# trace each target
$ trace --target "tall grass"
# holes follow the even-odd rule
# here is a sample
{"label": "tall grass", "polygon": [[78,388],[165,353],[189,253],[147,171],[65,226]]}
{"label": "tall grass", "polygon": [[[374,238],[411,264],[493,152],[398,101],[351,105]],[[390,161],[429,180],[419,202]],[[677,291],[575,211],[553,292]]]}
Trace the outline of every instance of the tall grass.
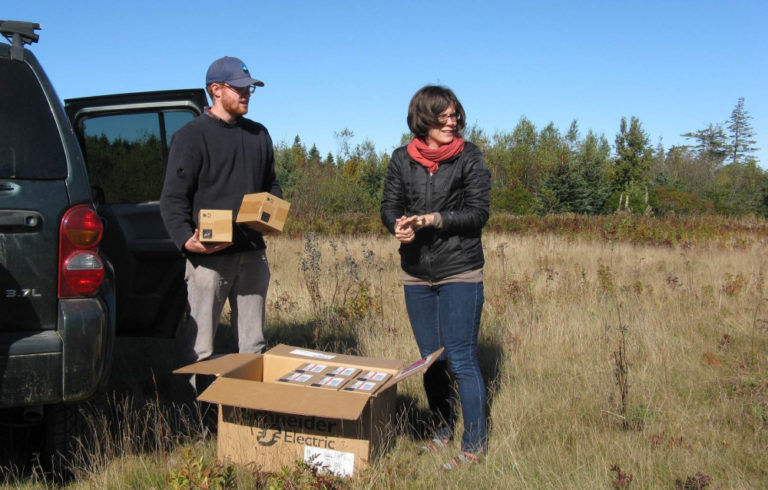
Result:
{"label": "tall grass", "polygon": [[[758,235],[733,235],[721,241],[682,246],[647,246],[552,235],[487,234],[484,239],[487,262],[485,270],[486,301],[481,332],[481,358],[490,394],[491,451],[481,469],[447,477],[436,470],[438,461],[450,455],[416,457],[414,441],[420,434],[411,427],[398,433],[396,449],[373,467],[369,481],[362,478],[354,484],[366,486],[394,466],[406,466],[395,474],[414,474],[418,486],[432,486],[436,479],[446,486],[482,485],[486,487],[543,488],[601,488],[618,481],[613,466],[632,476],[631,486],[670,488],[699,474],[710,476],[714,486],[753,487],[768,484],[767,388],[765,319],[766,241]],[[318,274],[328,295],[334,289],[336,268],[353,256],[370,280],[370,294],[380,301],[382,314],[374,310],[353,322],[354,341],[346,346],[360,355],[402,358],[418,356],[404,309],[395,241],[387,237],[361,240],[343,250],[327,238],[318,244],[325,269]],[[307,243],[278,238],[270,246],[270,262],[283,290],[293,292],[294,318],[271,327],[269,336],[275,340],[313,317],[300,264]],[[412,403],[417,415],[426,408],[419,381],[400,386],[400,397]],[[616,377],[619,368],[626,370],[622,388]],[[397,476],[387,484],[406,483]]]}
{"label": "tall grass", "polygon": [[[480,336],[481,361],[489,392],[490,451],[480,466],[447,473],[438,467],[458,450],[458,444],[439,454],[418,455],[417,447],[429,431],[424,425],[426,403],[420,380],[410,379],[400,385],[397,419],[391,429],[392,449],[353,480],[326,480],[325,485],[358,488],[628,488],[759,488],[768,486],[768,409],[766,267],[768,247],[761,234],[744,232],[716,242],[651,245],[581,238],[572,234],[485,234],[485,305]],[[374,357],[415,359],[418,355],[404,308],[396,241],[389,237],[270,237],[268,252],[272,275],[268,309],[267,340]],[[216,470],[212,439],[203,432],[186,431],[184,437],[154,407],[124,411],[120,429],[76,463],[77,488],[164,486],[191,464],[183,449]],[[297,467],[270,477],[237,467],[233,484],[242,488],[265,486],[290,489],[290,480],[318,483],[309,469]]]}

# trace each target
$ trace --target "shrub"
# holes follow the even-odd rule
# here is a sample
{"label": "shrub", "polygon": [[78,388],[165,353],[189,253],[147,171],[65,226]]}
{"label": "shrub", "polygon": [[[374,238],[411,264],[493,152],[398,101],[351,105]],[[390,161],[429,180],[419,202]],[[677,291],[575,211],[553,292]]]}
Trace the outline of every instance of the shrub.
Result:
{"label": "shrub", "polygon": [[694,195],[688,194],[672,188],[664,186],[653,188],[657,198],[657,207],[655,208],[657,215],[704,215],[714,213],[714,207],[713,203]]}
{"label": "shrub", "polygon": [[534,194],[521,187],[517,187],[512,189],[504,188],[493,188],[491,192],[491,208],[496,211],[502,211],[520,215],[533,214],[536,206],[536,199]]}
{"label": "shrub", "polygon": [[[629,208],[633,214],[645,214],[647,208],[649,205],[652,211],[656,210],[658,206],[658,199],[655,190],[656,189],[638,186],[634,186],[629,191]],[[607,199],[602,210],[604,214],[611,214],[616,212],[619,208],[619,200],[622,196],[625,200],[627,192],[614,191]],[[625,210],[625,206],[622,202],[621,211]],[[647,194],[647,204],[646,201],[646,192]]]}

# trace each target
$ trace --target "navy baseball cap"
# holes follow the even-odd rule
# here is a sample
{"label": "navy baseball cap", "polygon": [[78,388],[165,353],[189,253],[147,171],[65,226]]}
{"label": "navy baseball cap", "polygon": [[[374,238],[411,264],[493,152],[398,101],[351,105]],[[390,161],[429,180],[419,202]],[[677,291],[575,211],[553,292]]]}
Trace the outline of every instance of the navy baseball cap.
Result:
{"label": "navy baseball cap", "polygon": [[263,87],[264,83],[251,77],[248,69],[244,62],[238,58],[225,56],[214,61],[210,66],[206,75],[206,87],[212,83],[222,82],[227,83],[235,87],[245,87],[253,85]]}

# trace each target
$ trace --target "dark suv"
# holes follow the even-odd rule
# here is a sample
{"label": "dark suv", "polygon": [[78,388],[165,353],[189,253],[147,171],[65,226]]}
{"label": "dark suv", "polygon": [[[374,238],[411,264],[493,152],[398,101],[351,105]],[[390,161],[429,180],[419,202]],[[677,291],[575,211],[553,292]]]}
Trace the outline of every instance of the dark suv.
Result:
{"label": "dark suv", "polygon": [[49,446],[55,449],[66,436],[66,426],[73,404],[91,397],[108,375],[114,334],[172,336],[184,307],[183,258],[167,235],[160,216],[158,203],[171,134],[179,127],[201,113],[206,101],[203,90],[186,90],[93,97],[69,100],[64,108],[39,63],[23,45],[38,41],[37,24],[0,20],[0,31],[11,43],[0,42],[0,294],[0,423],[47,425]]}

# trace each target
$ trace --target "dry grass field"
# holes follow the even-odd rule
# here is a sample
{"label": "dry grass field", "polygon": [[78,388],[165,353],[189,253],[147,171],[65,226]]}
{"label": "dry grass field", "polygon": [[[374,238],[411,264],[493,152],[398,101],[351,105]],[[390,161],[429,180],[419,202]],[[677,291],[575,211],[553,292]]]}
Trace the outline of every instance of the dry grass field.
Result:
{"label": "dry grass field", "polygon": [[[766,302],[768,244],[761,237],[672,247],[644,246],[541,235],[485,234],[485,302],[479,351],[489,393],[490,452],[479,466],[446,473],[438,467],[459,448],[440,454],[419,455],[426,402],[419,378],[400,385],[398,419],[391,428],[392,449],[358,477],[350,480],[323,479],[304,468],[287,468],[282,475],[261,475],[245,468],[230,468],[215,461],[215,438],[194,423],[180,432],[172,422],[175,406],[151,401],[140,407],[121,410],[122,426],[95,430],[104,440],[97,450],[85,451],[75,465],[73,488],[123,488],[180,486],[201,481],[204,470],[210,481],[239,487],[316,488],[320,485],[363,488],[768,488],[768,306]],[[273,273],[268,308],[268,342],[285,343],[368,356],[413,359],[419,357],[404,310],[396,241],[383,237],[308,238],[270,238],[268,254]],[[6,485],[36,487],[46,480],[34,475],[18,480],[6,476]]]}

